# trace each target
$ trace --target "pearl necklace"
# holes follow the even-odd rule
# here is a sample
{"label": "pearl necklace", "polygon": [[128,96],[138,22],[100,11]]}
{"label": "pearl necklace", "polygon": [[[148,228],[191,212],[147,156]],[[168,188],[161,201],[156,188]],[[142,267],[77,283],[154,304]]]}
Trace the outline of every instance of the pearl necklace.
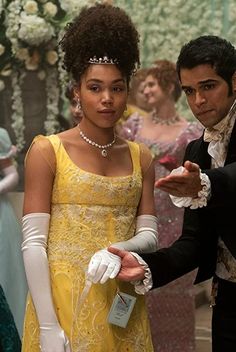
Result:
{"label": "pearl necklace", "polygon": [[114,138],[112,142],[104,145],[100,145],[97,143],[91,140],[86,136],[84,134],[80,129],[78,124],[77,126],[79,130],[79,133],[82,139],[89,144],[98,148],[101,149],[101,154],[103,157],[107,157],[107,151],[106,149],[110,147],[115,143],[116,139],[116,135],[114,133]]}
{"label": "pearl necklace", "polygon": [[153,111],[151,114],[151,116],[153,123],[163,125],[170,125],[174,124],[181,119],[179,117],[177,114],[171,118],[165,119],[163,119],[157,116],[156,111]]}

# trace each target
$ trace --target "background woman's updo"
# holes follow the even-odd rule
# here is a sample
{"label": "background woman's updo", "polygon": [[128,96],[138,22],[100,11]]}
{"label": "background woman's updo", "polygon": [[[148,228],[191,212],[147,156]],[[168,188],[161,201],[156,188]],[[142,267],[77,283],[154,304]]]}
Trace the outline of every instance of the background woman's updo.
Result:
{"label": "background woman's updo", "polygon": [[106,55],[111,59],[117,59],[119,68],[124,76],[129,80],[133,72],[138,68],[140,63],[139,56],[139,35],[129,16],[120,8],[105,4],[98,4],[88,8],[83,8],[78,16],[70,23],[67,26],[65,34],[60,43],[65,54],[64,59],[64,66],[67,71],[72,74],[73,78],[78,82],[88,66],[88,60],[95,56],[98,58]]}
{"label": "background woman's updo", "polygon": [[173,90],[171,91],[171,95],[175,102],[177,102],[181,95],[182,90],[181,87],[176,69],[176,65],[172,62],[167,60],[156,60],[153,67],[148,70],[147,75],[151,75],[155,78],[157,79],[158,83],[161,88],[166,94],[170,94],[170,89],[173,85]]}

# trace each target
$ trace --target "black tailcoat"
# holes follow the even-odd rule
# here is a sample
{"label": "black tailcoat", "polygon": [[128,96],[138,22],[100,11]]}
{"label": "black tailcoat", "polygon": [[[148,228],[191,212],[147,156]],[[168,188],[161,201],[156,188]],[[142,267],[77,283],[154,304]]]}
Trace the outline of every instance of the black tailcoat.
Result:
{"label": "black tailcoat", "polygon": [[164,285],[173,280],[198,267],[198,271],[195,283],[203,281],[212,277],[215,271],[217,255],[217,243],[220,236],[231,253],[236,259],[236,212],[235,208],[236,198],[236,122],[231,135],[226,157],[225,166],[211,170],[211,158],[207,151],[209,143],[203,141],[203,136],[198,139],[191,142],[187,146],[184,160],[189,160],[198,164],[203,172],[207,174],[211,180],[212,196],[206,207],[193,210],[189,208],[185,209],[182,234],[178,240],[170,247],[161,249],[152,254],[142,254],[143,259],[148,263],[152,273],[154,288]]}

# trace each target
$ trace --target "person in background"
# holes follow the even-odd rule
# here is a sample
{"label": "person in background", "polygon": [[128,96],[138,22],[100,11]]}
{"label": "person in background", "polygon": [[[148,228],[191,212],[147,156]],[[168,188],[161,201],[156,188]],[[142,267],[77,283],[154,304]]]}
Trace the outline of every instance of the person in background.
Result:
{"label": "person in background", "polygon": [[143,68],[144,69],[140,69],[132,76],[129,88],[128,102],[125,110],[122,117],[121,118],[118,122],[116,128],[116,132],[119,136],[120,131],[122,131],[122,126],[131,115],[135,114],[139,114],[142,116],[146,116],[149,108],[146,98],[144,95],[144,82],[146,77],[147,69]]}
{"label": "person in background", "polygon": [[[185,207],[184,221],[182,235],[172,246],[158,251],[152,255],[141,255],[152,271],[153,287],[159,287],[194,269],[198,268],[195,284],[213,277],[212,290],[212,352],[234,352],[236,348],[236,248],[235,225],[236,157],[236,107],[235,103],[236,95],[236,49],[231,43],[222,38],[215,36],[200,36],[184,45],[181,50],[177,62],[178,74],[190,108],[195,116],[205,127],[204,131],[200,138],[191,142],[187,147],[184,159],[184,167],[168,176],[158,180],[157,187],[170,193],[175,204]],[[122,280],[142,280],[144,273],[144,269],[131,254],[110,248],[111,252],[123,256],[122,262],[123,266],[119,276]]]}
{"label": "person in background", "polygon": [[[120,258],[109,254],[107,247],[112,243],[118,248],[130,249],[140,253],[157,251],[157,221],[154,203],[154,168],[150,151],[143,145],[127,141],[115,136],[115,125],[124,112],[127,101],[129,80],[139,64],[139,35],[128,15],[120,8],[102,4],[92,6],[83,8],[77,17],[67,26],[61,44],[64,54],[64,66],[76,83],[74,90],[75,96],[82,109],[83,117],[77,126],[61,133],[45,137],[36,136],[27,154],[25,165],[25,182],[24,215],[22,220],[23,236],[22,250],[30,294],[26,309],[23,343],[23,352],[73,352],[127,351],[134,352],[153,351],[151,336],[144,297],[137,294],[133,285],[107,279],[115,278],[120,268]],[[123,294],[129,294],[135,304],[126,328],[108,322],[107,318],[114,299],[118,299],[121,310],[129,304],[120,298]]]}
{"label": "person in background", "polygon": [[18,173],[13,161],[13,158],[16,153],[16,149],[12,144],[6,130],[0,127],[0,284],[1,288],[0,295],[0,344],[3,351],[12,351],[10,352],[20,351],[21,344],[19,339],[22,335],[22,330],[26,297],[27,289],[26,281],[20,246],[22,237],[20,225],[18,221],[8,198],[7,194],[16,187],[19,178]]}
{"label": "person in background", "polygon": [[[195,122],[189,122],[183,117],[179,115],[176,109],[176,104],[181,94],[181,90],[175,64],[167,60],[157,60],[154,66],[147,71],[145,82],[144,94],[148,105],[152,108],[148,115],[144,117],[139,114],[134,114],[123,125],[120,135],[130,140],[145,143],[152,153],[155,166],[155,181],[169,174],[171,170],[182,164],[186,146],[190,141],[199,137],[202,132],[202,126]],[[191,273],[159,290],[154,290],[146,296],[155,351],[172,352],[174,346],[183,352],[194,350],[195,342],[195,300],[193,286],[194,273]],[[173,205],[168,194],[159,189],[155,189],[155,204],[158,214],[159,247],[165,247],[170,246],[181,234],[184,210]]]}
{"label": "person in background", "polygon": [[70,116],[66,117],[67,113],[61,114],[58,115],[58,117],[59,127],[58,132],[62,132],[68,129],[77,125],[81,119],[82,118],[81,109],[75,96],[74,91],[74,86],[75,86],[72,81],[70,81],[67,86],[65,92],[65,97],[69,100],[69,104],[67,108],[69,108],[69,115]]}
{"label": "person in background", "polygon": [[147,104],[147,100],[144,94],[145,82],[148,70],[147,68],[143,68],[138,70],[132,78],[131,80],[130,87],[129,91],[128,104],[131,110],[131,112],[136,112],[136,111],[140,112],[141,115],[145,116],[150,109],[149,105]]}

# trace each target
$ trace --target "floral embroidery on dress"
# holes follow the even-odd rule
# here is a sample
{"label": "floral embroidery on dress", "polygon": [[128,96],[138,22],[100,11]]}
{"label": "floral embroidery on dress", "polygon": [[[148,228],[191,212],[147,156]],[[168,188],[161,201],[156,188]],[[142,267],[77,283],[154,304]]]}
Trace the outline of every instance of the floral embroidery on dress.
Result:
{"label": "floral embroidery on dress", "polygon": [[[48,255],[51,277],[52,292],[60,323],[70,340],[73,352],[140,352],[153,351],[151,336],[144,298],[135,293],[133,285],[116,280],[109,280],[104,284],[93,284],[81,310],[79,310],[79,299],[85,284],[85,273],[91,256],[98,250],[104,248],[115,242],[127,240],[134,235],[136,214],[142,191],[142,176],[140,162],[140,148],[138,144],[129,142],[133,165],[133,172],[130,176],[116,177],[106,177],[84,171],[72,162],[56,134],[48,137],[55,150],[57,166],[53,189],[48,247]],[[136,296],[137,300],[126,330],[107,323],[107,316],[113,300],[118,289],[123,292]],[[23,352],[39,352],[38,325],[32,302],[28,300],[23,347]]]}

